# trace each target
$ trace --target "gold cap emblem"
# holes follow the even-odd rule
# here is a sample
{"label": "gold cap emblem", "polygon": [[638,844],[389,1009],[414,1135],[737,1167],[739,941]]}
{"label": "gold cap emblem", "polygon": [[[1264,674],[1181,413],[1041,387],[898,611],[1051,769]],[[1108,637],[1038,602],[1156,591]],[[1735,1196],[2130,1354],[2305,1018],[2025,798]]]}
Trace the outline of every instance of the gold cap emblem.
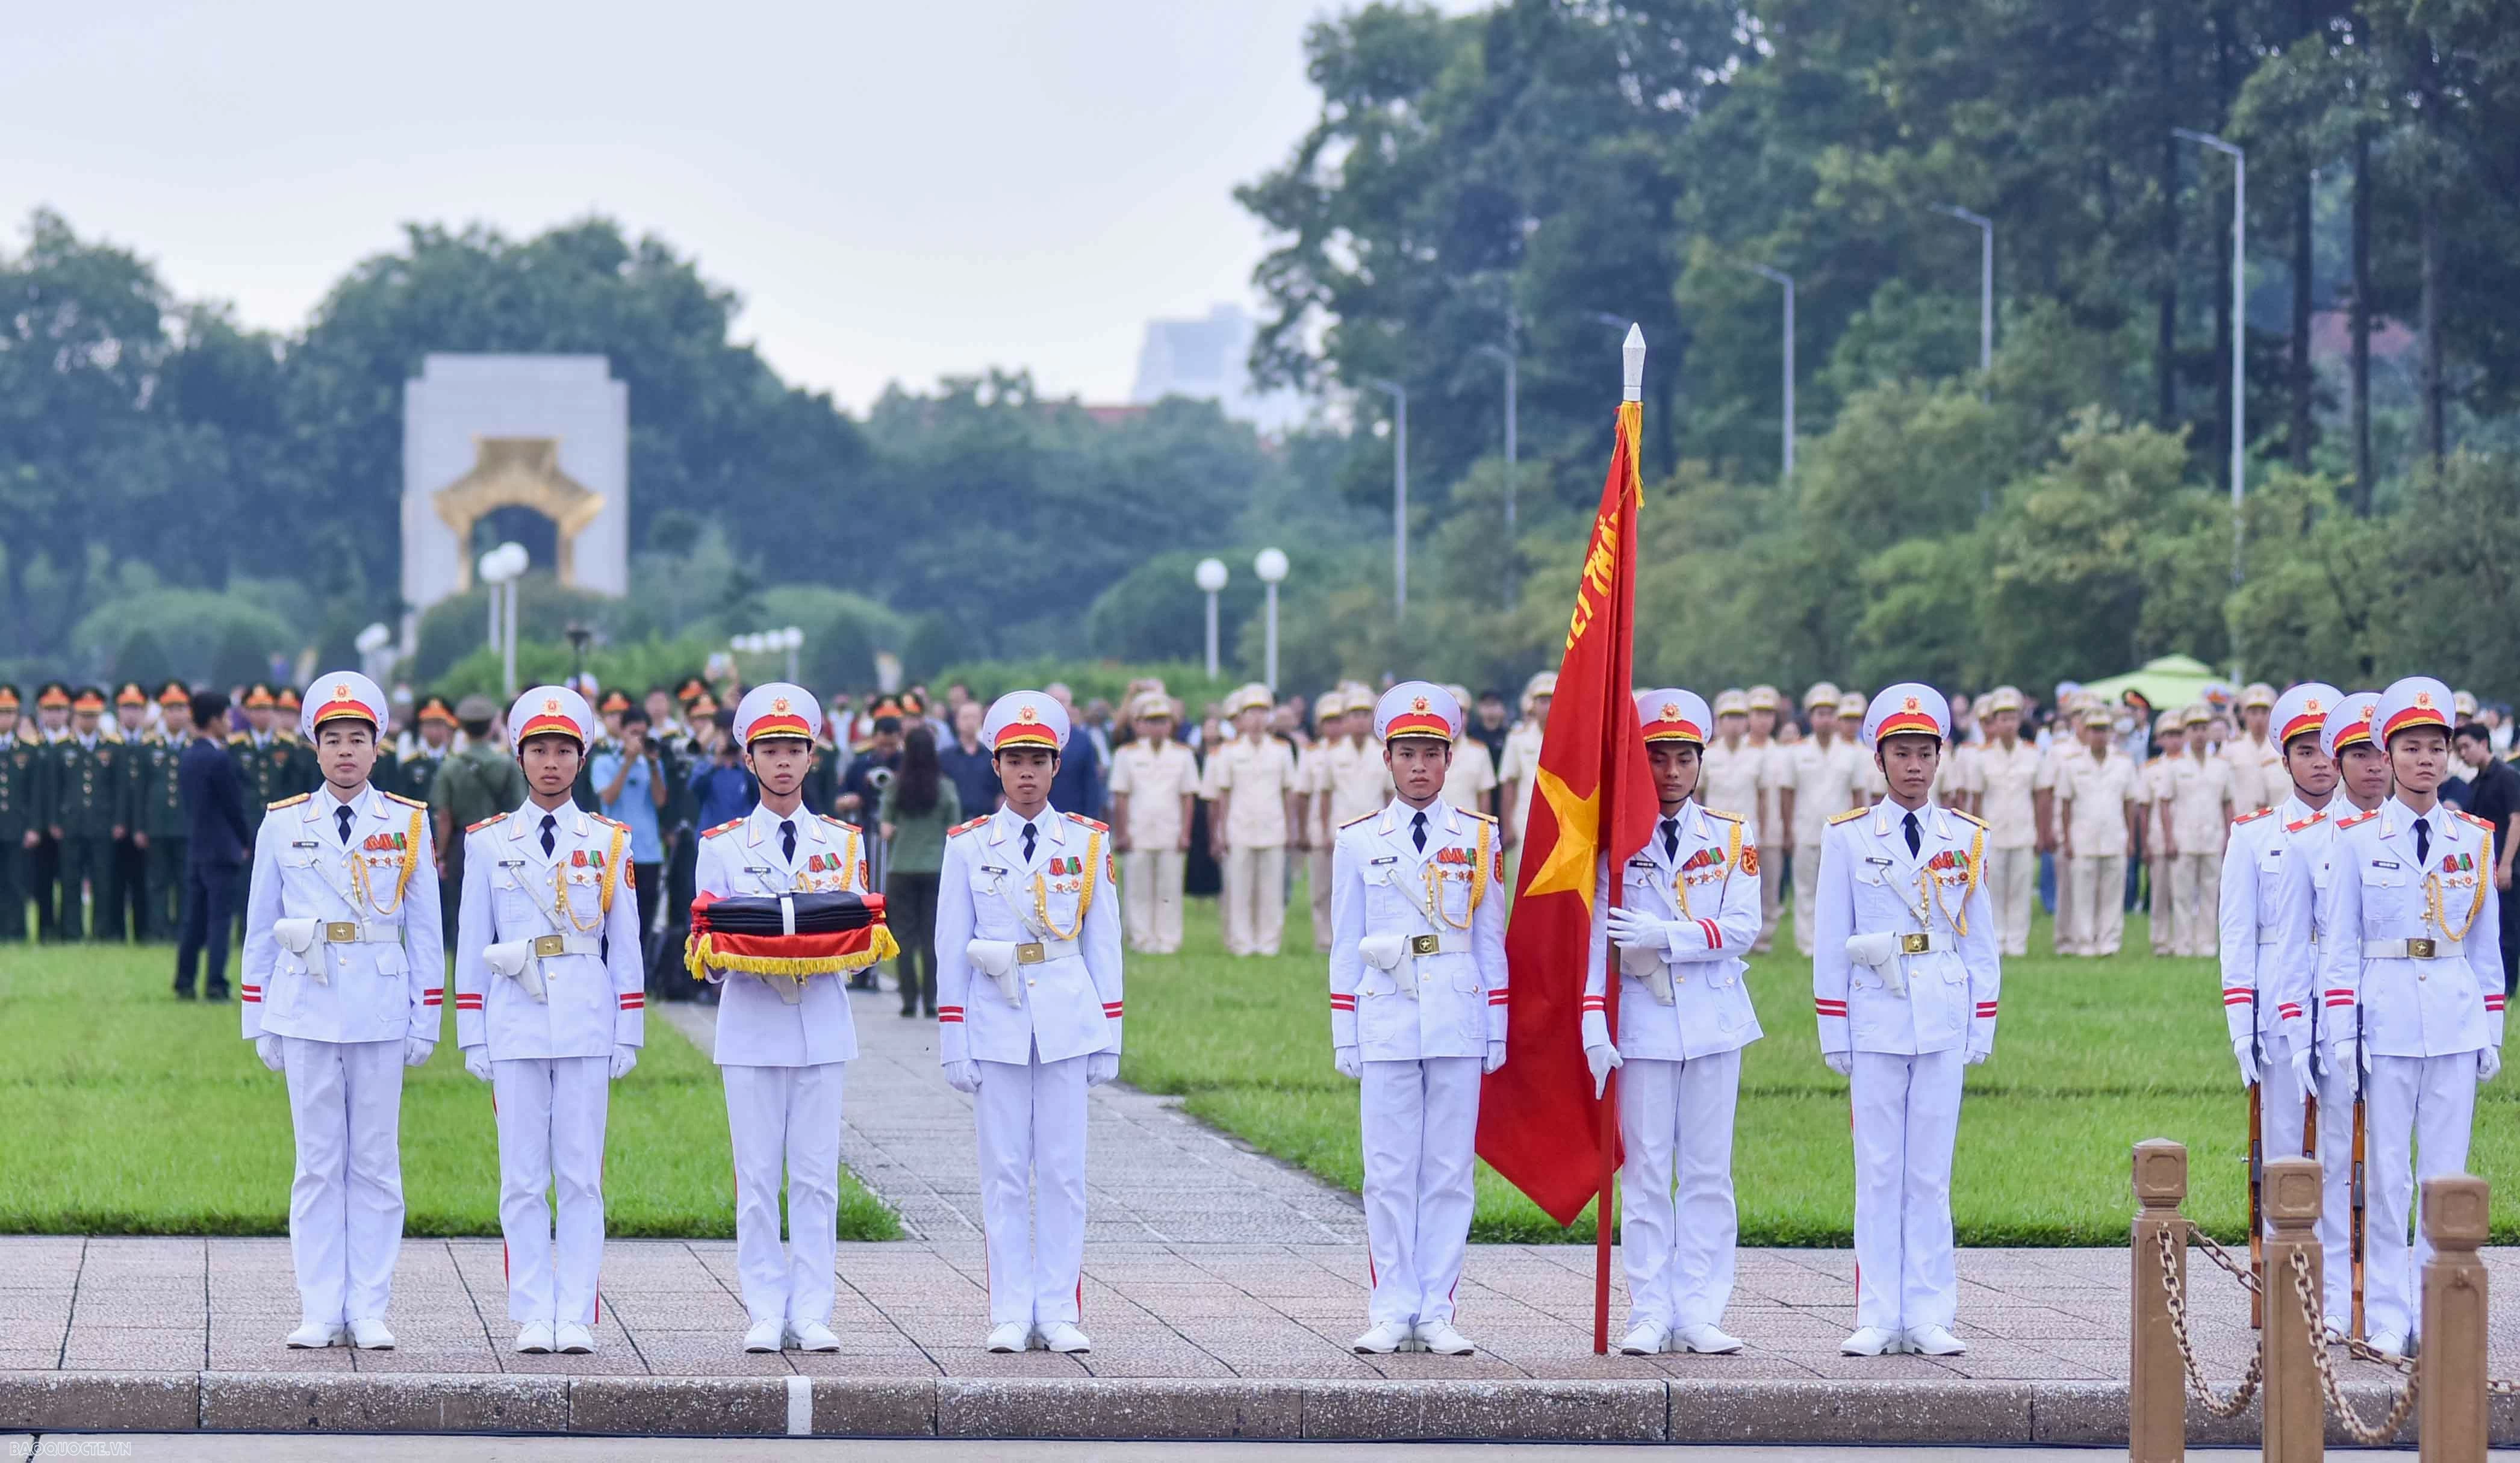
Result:
{"label": "gold cap emblem", "polygon": [[2430,708],[2432,704],[2432,699],[2428,691],[2418,690],[2414,696],[2414,705],[2423,708]]}
{"label": "gold cap emblem", "polygon": [[1920,711],[1920,702],[1918,697],[1912,695],[1905,697],[1903,709],[1912,713]]}
{"label": "gold cap emblem", "polygon": [[1028,704],[1017,707],[1017,719],[1028,723],[1036,720],[1036,708]]}
{"label": "gold cap emblem", "polygon": [[333,689],[333,698],[338,700],[346,700],[350,698],[351,692],[349,687],[345,684],[336,684]]}
{"label": "gold cap emblem", "polygon": [[561,702],[555,697],[547,697],[542,708],[545,713],[557,715],[562,711]]}
{"label": "gold cap emblem", "polygon": [[784,696],[774,697],[771,707],[773,714],[787,715],[790,710],[790,703],[789,698]]}
{"label": "gold cap emblem", "polygon": [[1414,698],[1412,705],[1413,710],[1419,713],[1427,712],[1430,707],[1429,699],[1422,694]]}
{"label": "gold cap emblem", "polygon": [[1682,709],[1677,702],[1665,701],[1659,709],[1658,716],[1660,720],[1674,722],[1683,720]]}
{"label": "gold cap emblem", "polygon": [[2310,714],[2319,714],[2322,710],[2322,704],[2318,698],[2313,697],[2305,699],[2305,713]]}

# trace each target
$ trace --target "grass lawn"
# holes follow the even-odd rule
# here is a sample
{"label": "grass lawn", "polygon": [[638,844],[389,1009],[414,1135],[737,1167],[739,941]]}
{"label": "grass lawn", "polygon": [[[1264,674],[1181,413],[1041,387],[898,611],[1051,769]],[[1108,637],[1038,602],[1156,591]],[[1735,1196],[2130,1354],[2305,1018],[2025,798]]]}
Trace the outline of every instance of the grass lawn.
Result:
{"label": "grass lawn", "polygon": [[[0,946],[0,1232],[283,1235],[292,1165],[290,1112],[282,1078],[265,1070],[241,1037],[236,1004],[179,1003],[170,997],[171,949]],[[734,1220],[727,1119],[717,1071],[702,1052],[652,1012],[641,1065],[615,1087],[609,1115],[606,1194],[608,1231],[615,1236],[732,1237]],[[406,1073],[401,1127],[406,1232],[414,1236],[496,1236],[497,1152],[488,1088],[463,1072],[449,1006],[441,1044],[426,1066]],[[839,1226],[842,1239],[898,1238],[896,1216],[844,1172]]]}
{"label": "grass lawn", "polygon": [[[2148,1136],[2179,1139],[2190,1150],[2190,1215],[2227,1241],[2245,1234],[2245,1101],[2227,1043],[2214,963],[2129,953],[2107,962],[2055,958],[2044,919],[2026,958],[2007,961],[1997,1055],[1969,1073],[1954,1178],[1956,1220],[1962,1244],[2064,1245],[2124,1243],[2134,1206],[2129,1185],[2130,1145]],[[1126,1081],[1182,1097],[1192,1114],[1351,1190],[1362,1182],[1356,1088],[1330,1068],[1325,964],[1312,952],[1306,910],[1290,908],[1284,956],[1236,960],[1222,954],[1213,901],[1192,901],[1183,956],[1131,959]],[[1852,1154],[1846,1085],[1818,1058],[1808,970],[1780,929],[1778,953],[1753,959],[1750,980],[1766,1038],[1746,1048],[1733,1163],[1743,1244],[1842,1245],[1852,1242]],[[2493,1226],[2497,1242],[2520,1241],[2520,1195],[2507,1180],[2520,1170],[2520,1083],[2500,1082],[2481,1088],[2470,1170],[2498,1182]],[[1482,1164],[1474,1239],[1590,1241],[1591,1217],[1563,1230]],[[2148,950],[2144,920],[2129,917],[2126,950]]]}

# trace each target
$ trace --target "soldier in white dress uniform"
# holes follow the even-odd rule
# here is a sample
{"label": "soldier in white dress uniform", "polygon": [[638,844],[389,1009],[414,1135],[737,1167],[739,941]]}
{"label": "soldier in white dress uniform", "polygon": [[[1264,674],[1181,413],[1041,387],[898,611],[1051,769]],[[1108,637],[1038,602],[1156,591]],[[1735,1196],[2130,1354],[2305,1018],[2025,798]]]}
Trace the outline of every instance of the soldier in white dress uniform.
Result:
{"label": "soldier in white dress uniform", "polygon": [[[1631,1327],[1620,1346],[1625,1353],[1735,1352],[1743,1344],[1719,1328],[1732,1286],[1737,1221],[1731,1169],[1741,1049],[1762,1035],[1745,983],[1745,954],[1757,940],[1762,918],[1758,849],[1741,814],[1709,811],[1694,800],[1711,713],[1701,696],[1679,688],[1642,692],[1636,700],[1661,807],[1654,836],[1620,870],[1601,869],[1581,1021],[1585,1052],[1599,1094],[1611,1069],[1623,1072],[1619,1108],[1626,1182],[1620,1246],[1631,1297]],[[1619,946],[1618,1034],[1613,1044],[1607,1019],[1605,942]],[[1618,909],[1610,909],[1609,879],[1622,881]]]}
{"label": "soldier in white dress uniform", "polygon": [[1482,1071],[1495,1072],[1505,1061],[1508,1006],[1501,841],[1494,820],[1445,804],[1440,794],[1463,713],[1454,697],[1439,686],[1413,680],[1385,690],[1374,707],[1374,729],[1396,790],[1394,802],[1340,828],[1334,852],[1333,941],[1328,966],[1334,1066],[1360,1082],[1372,1325],[1351,1345],[1361,1354],[1412,1350],[1463,1355],[1475,1349],[1453,1325],[1454,1300],[1474,1205],[1473,1151]]}
{"label": "soldier in white dress uniform", "polygon": [[2304,1009],[2295,999],[2277,995],[2283,971],[2307,968],[2317,955],[2306,917],[2288,933],[2280,917],[2282,881],[2295,864],[2323,860],[2336,772],[2318,744],[2326,716],[2343,694],[2324,683],[2305,683],[2289,689],[2273,703],[2272,722],[2287,777],[2286,793],[2274,806],[2245,813],[2233,820],[2224,854],[2218,901],[2221,986],[2228,1030],[2243,1086],[2257,1088],[2264,1154],[2271,1159],[2306,1156],[2306,1102],[2316,1091],[2310,1081],[2311,1042],[2294,1052],[2281,1020]]}
{"label": "soldier in white dress uniform", "polygon": [[1930,687],[1908,682],[1874,695],[1860,733],[1891,789],[1883,802],[1835,816],[1822,844],[1813,981],[1821,1049],[1829,1068],[1850,1078],[1856,1163],[1855,1241],[1859,1266],[1857,1328],[1840,1346],[1846,1354],[1959,1354],[1967,1349],[1951,1331],[1958,1310],[1950,1189],[1964,1065],[1985,1061],[1994,1045],[2000,986],[1998,938],[1983,876],[1987,830],[1974,818],[1928,803],[1932,779],[1950,732],[1947,701]]}
{"label": "soldier in white dress uniform", "polygon": [[1079,1327],[1086,1199],[1087,1089],[1116,1078],[1124,1029],[1122,943],[1108,828],[1102,822],[1050,806],[1049,793],[1069,726],[1063,706],[1037,690],[1017,690],[997,699],[981,725],[1005,797],[999,811],[950,829],[941,872],[937,922],[939,1055],[947,1082],[974,1098],[992,1328],[985,1343],[992,1352],[1088,1352],[1092,1343]]}
{"label": "soldier in white dress uniform", "polygon": [[[858,1047],[844,977],[796,979],[710,967],[705,978],[721,987],[714,1051],[726,1093],[736,1179],[738,1267],[749,1323],[742,1348],[749,1352],[839,1350],[829,1324],[834,1300],[843,1076]],[[801,794],[823,720],[813,694],[789,683],[770,683],[749,689],[739,704],[732,732],[759,787],[760,801],[747,816],[704,830],[698,848],[695,892],[722,897],[866,891],[867,851],[860,828],[805,807]],[[782,1248],[780,1193],[785,1171],[788,1242]]]}
{"label": "soldier in white dress uniform", "polygon": [[440,1028],[444,970],[438,887],[426,805],[377,790],[368,779],[390,715],[383,691],[362,674],[339,672],[316,678],[301,700],[299,722],[325,782],[319,790],[273,803],[257,833],[248,908],[240,991],[243,1032],[266,1066],[287,1076],[296,1144],[290,1207],[292,1252],[301,1303],[301,1325],[287,1338],[292,1348],[391,1348],[395,1341],[384,1323],[404,1215],[399,1167],[398,1123],[403,1069],[428,1060]]}
{"label": "soldier in white dress uniform", "polygon": [[632,1071],[644,1041],[644,969],[627,826],[577,809],[570,796],[597,721],[581,694],[546,685],[519,695],[505,723],[530,791],[526,803],[467,829],[455,974],[458,1042],[468,1072],[492,1086],[501,1169],[500,1211],[517,1352],[591,1352],[606,1226],[602,1184],[610,1083]]}
{"label": "soldier in white dress uniform", "polygon": [[[2379,692],[2356,690],[2331,700],[2319,721],[2318,750],[2336,776],[2335,793],[2307,825],[2296,819],[2287,826],[2272,917],[2274,942],[2259,955],[2260,999],[2282,1021],[2307,1012],[2312,1042],[2284,1043],[2296,1087],[2310,1071],[2320,1117],[2315,1141],[2322,1168],[2323,1195],[2318,1233],[2324,1256],[2324,1327],[2340,1337],[2353,1328],[2354,1188],[2353,1111],[2362,1092],[2358,1022],[2351,1002],[2340,999],[2332,1020],[2317,986],[2318,947],[2318,905],[2333,875],[2336,829],[2347,820],[2377,810],[2388,798],[2391,782],[2387,756],[2370,737],[2371,713]],[[2349,1058],[2332,1066],[2317,1067],[2313,1048],[2334,1035]],[[2288,767],[2299,760],[2293,737],[2283,739]],[[2284,714],[2274,725],[2289,727],[2299,718]]]}
{"label": "soldier in white dress uniform", "polygon": [[[2450,765],[2452,692],[2437,679],[2417,677],[2397,681],[2382,692],[2373,712],[2374,738],[2388,754],[2398,791],[2374,813],[2339,821],[2331,856],[2334,867],[2318,906],[2319,997],[2329,1022],[2320,1058],[2331,1066],[2355,1059],[2345,1018],[2358,1018],[2366,1094],[2367,1211],[2365,1317],[2372,1347],[2400,1355],[2420,1320],[2418,1277],[2431,1249],[2418,1227],[2410,1250],[2408,1230],[2415,1188],[2422,1179],[2465,1171],[2477,1086],[2498,1073],[2504,1014],[2492,828],[2437,798]],[[2298,1034],[2307,1041],[2310,1021],[2304,1012]]]}

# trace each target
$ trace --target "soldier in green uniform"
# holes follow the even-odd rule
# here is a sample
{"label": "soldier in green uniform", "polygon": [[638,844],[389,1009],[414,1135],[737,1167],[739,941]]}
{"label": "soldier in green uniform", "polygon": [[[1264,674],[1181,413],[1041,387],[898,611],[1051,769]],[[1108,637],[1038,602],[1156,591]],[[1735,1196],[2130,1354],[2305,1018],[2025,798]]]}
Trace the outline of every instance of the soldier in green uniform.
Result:
{"label": "soldier in green uniform", "polygon": [[415,801],[428,803],[436,776],[451,752],[456,722],[453,709],[443,696],[432,693],[423,699],[416,713],[417,733],[398,759],[399,785],[392,790]]}
{"label": "soldier in green uniform", "polygon": [[116,835],[111,856],[115,895],[112,905],[99,913],[100,938],[120,944],[135,937],[149,938],[146,905],[145,854],[137,835],[141,768],[146,739],[154,734],[147,722],[151,699],[137,681],[125,681],[113,693],[114,730],[127,751],[119,760],[120,780],[117,821],[123,830]]}
{"label": "soldier in green uniform", "polygon": [[269,776],[266,765],[278,743],[272,726],[275,701],[271,687],[262,682],[249,685],[239,704],[245,715],[247,730],[230,733],[228,741],[248,808],[266,807],[276,796],[268,793]]}
{"label": "soldier in green uniform", "polygon": [[313,747],[301,737],[297,730],[303,703],[293,687],[283,686],[276,692],[271,728],[275,748],[268,761],[272,801],[316,791],[323,780]]}
{"label": "soldier in green uniform", "polygon": [[[114,845],[128,830],[122,820],[128,804],[127,759],[130,751],[117,731],[101,725],[107,700],[100,688],[86,687],[74,696],[69,735],[46,748],[51,761],[45,817],[59,851],[60,910],[57,919],[57,938],[65,942],[85,938],[100,942],[115,939],[113,913],[118,891],[113,860]],[[83,887],[89,896],[88,908],[80,902]]]}
{"label": "soldier in green uniform", "polygon": [[26,845],[30,851],[30,886],[34,892],[39,939],[47,943],[59,940],[59,884],[60,846],[52,831],[51,806],[54,789],[54,759],[50,749],[69,736],[71,694],[66,683],[52,680],[39,688],[36,700],[37,725],[30,739],[37,749],[28,804],[35,827],[33,839]]}
{"label": "soldier in green uniform", "polygon": [[130,819],[133,842],[141,855],[143,890],[137,933],[142,941],[172,941],[178,931],[188,854],[189,828],[178,786],[178,769],[183,751],[194,737],[189,689],[182,682],[169,681],[159,693],[160,726],[146,734],[132,759],[136,791]]}
{"label": "soldier in green uniform", "polygon": [[21,699],[17,687],[0,683],[0,943],[20,943],[26,938],[25,909],[30,893],[31,853],[37,838],[32,807],[37,750],[29,730],[21,728]]}
{"label": "soldier in green uniform", "polygon": [[[465,696],[455,710],[469,744],[446,759],[433,778],[428,804],[436,837],[433,843],[440,864],[441,887],[463,887],[464,830],[495,814],[509,812],[523,805],[529,791],[519,763],[490,735],[490,725],[500,709],[487,697],[476,693]],[[455,900],[443,913],[450,949],[454,938]]]}

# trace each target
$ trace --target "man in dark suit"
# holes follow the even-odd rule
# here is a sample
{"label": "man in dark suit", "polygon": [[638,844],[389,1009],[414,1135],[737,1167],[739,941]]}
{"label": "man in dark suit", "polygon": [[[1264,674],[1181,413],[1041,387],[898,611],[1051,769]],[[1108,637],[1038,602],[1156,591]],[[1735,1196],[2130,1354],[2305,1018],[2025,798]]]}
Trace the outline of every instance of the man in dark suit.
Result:
{"label": "man in dark suit", "polygon": [[198,732],[185,748],[177,770],[178,789],[188,827],[188,854],[174,987],[178,998],[193,998],[199,958],[205,948],[208,955],[207,999],[224,1001],[229,991],[226,973],[239,899],[238,880],[248,862],[254,838],[254,824],[248,820],[242,776],[219,732],[224,728],[228,698],[207,688],[193,695],[188,708]]}

